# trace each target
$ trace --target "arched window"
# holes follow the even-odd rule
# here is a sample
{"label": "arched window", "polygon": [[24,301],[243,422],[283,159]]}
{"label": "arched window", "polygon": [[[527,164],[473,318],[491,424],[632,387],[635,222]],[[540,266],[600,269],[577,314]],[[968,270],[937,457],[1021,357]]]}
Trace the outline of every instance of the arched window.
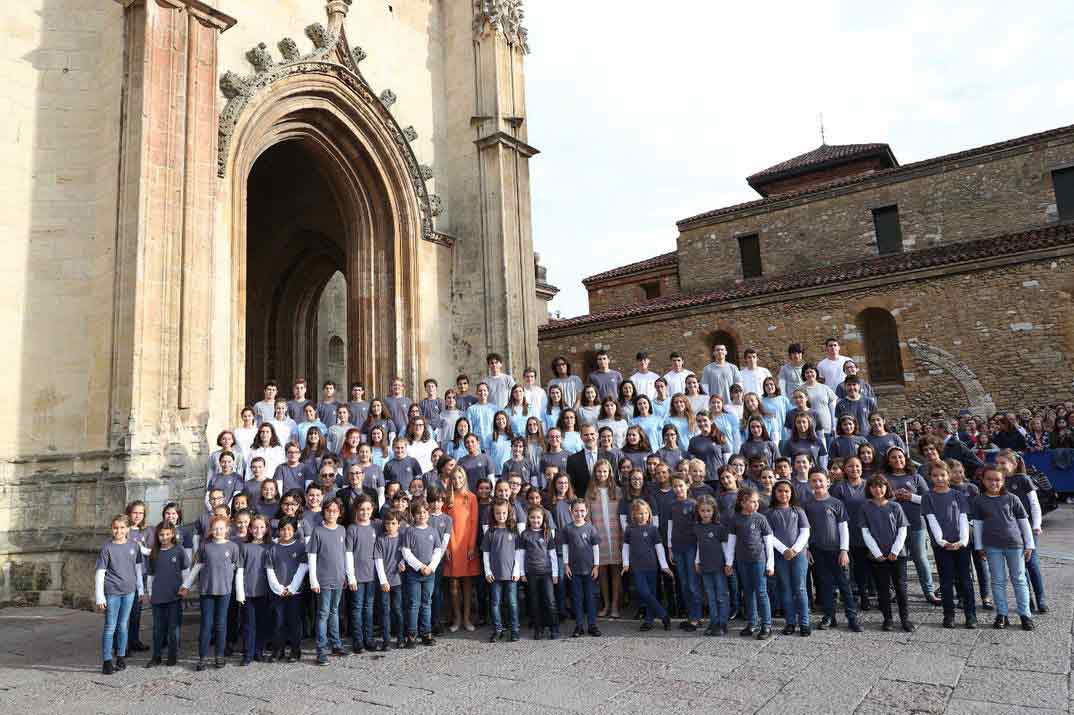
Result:
{"label": "arched window", "polygon": [[904,380],[897,325],[894,316],[884,308],[868,308],[859,315],[859,323],[864,337],[868,376],[872,384],[903,384]]}
{"label": "arched window", "polygon": [[725,346],[727,350],[726,360],[736,365],[740,364],[739,354],[737,342],[734,336],[730,333],[722,329],[711,334],[709,340],[710,358],[712,349],[716,344],[721,344]]}
{"label": "arched window", "polygon": [[328,345],[328,358],[330,363],[341,363],[345,361],[344,348],[344,341],[339,335],[333,335],[330,339]]}

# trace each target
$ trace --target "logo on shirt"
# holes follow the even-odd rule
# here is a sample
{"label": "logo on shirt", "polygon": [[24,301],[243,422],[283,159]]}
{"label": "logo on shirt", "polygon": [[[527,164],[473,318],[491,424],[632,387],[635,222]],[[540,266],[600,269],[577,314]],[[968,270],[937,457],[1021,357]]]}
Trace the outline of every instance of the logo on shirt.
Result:
{"label": "logo on shirt", "polygon": [[177,563],[177,559],[178,560],[176,556],[172,556],[170,560],[173,564]]}
{"label": "logo on shirt", "polygon": [[130,549],[129,552],[130,556],[134,556],[135,555],[135,551],[134,549]]}

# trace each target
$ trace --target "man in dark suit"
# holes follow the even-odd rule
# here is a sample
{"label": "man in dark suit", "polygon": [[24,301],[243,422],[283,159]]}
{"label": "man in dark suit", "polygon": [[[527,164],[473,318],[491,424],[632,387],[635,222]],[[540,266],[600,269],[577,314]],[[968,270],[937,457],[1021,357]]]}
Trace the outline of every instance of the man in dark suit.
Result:
{"label": "man in dark suit", "polygon": [[[969,448],[958,439],[952,431],[952,427],[947,420],[940,419],[932,422],[932,433],[943,443],[941,455],[943,459],[954,459],[962,464],[967,478],[973,480],[977,472],[984,464]],[[955,425],[957,430],[957,421]]]}
{"label": "man in dark suit", "polygon": [[597,431],[594,425],[583,425],[580,431],[580,435],[584,448],[568,457],[566,467],[571,484],[577,498],[584,498],[596,462],[598,458],[598,444]]}

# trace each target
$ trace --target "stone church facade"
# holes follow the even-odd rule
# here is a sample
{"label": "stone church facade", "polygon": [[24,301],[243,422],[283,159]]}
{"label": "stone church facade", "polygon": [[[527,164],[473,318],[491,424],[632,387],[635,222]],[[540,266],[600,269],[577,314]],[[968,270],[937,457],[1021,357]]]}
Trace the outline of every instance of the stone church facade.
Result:
{"label": "stone church facade", "polygon": [[426,376],[452,382],[459,369],[483,375],[486,351],[499,351],[512,371],[537,361],[536,323],[555,289],[540,282],[532,248],[528,160],[538,152],[528,143],[523,65],[529,47],[520,0],[270,1],[207,0],[32,0],[6,8],[5,113],[2,232],[5,249],[3,323],[9,327],[2,375],[16,403],[0,419],[0,601],[25,593],[46,603],[91,594],[91,559],[109,518],[132,499],[146,499],[152,519],[166,500],[183,500],[196,516],[212,436],[237,422],[240,407],[258,398],[264,380],[323,379],[344,375],[382,392],[390,376],[401,375],[412,392]]}
{"label": "stone church facade", "polygon": [[1071,397],[1074,361],[1074,126],[1069,126],[900,166],[888,144],[823,146],[747,178],[762,198],[679,220],[677,250],[585,278],[591,313],[542,326],[538,337],[546,380],[553,356],[566,355],[580,373],[588,372],[595,350],[609,349],[614,367],[632,373],[635,352],[647,349],[653,356],[653,370],[666,371],[671,350],[683,351],[687,367],[699,372],[709,360],[713,343],[727,343],[734,363],[749,346],[759,351],[759,363],[777,373],[791,341],[805,344],[809,361],[822,359],[825,338],[835,336],[877,390],[880,403],[890,418],[966,408],[990,415],[995,409],[1048,403]]}

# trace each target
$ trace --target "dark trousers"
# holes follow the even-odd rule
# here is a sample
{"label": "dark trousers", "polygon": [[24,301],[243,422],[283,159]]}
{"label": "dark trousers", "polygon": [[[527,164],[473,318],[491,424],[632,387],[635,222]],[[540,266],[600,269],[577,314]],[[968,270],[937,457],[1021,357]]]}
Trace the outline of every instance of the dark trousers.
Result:
{"label": "dark trousers", "polygon": [[835,615],[835,592],[838,588],[844,600],[845,612],[848,620],[857,620],[857,607],[852,594],[846,569],[838,565],[838,551],[818,550],[810,550],[814,560],[814,566],[824,615],[833,619]]}
{"label": "dark trousers", "polygon": [[132,606],[128,622],[128,630],[130,643],[134,646],[142,646],[140,634],[140,625],[143,605],[140,599],[136,598]]}
{"label": "dark trousers", "polygon": [[540,630],[547,627],[558,631],[558,615],[553,587],[552,578],[550,574],[527,575],[527,598],[531,624],[534,629]]}
{"label": "dark trousers", "polygon": [[393,586],[386,592],[380,589],[380,615],[382,631],[382,637],[385,642],[390,641],[392,626],[401,638],[404,632],[402,609],[402,596],[403,586]]}
{"label": "dark trousers", "polygon": [[274,630],[274,645],[277,650],[282,651],[285,645],[290,645],[292,650],[296,652],[300,650],[303,622],[303,600],[301,596],[295,595],[284,597],[273,595],[270,600],[275,625]]}
{"label": "dark trousers", "polygon": [[255,656],[259,656],[266,646],[271,632],[270,609],[268,596],[260,596],[256,597],[248,597],[243,609],[245,632],[245,660],[249,661]]}
{"label": "dark trousers", "polygon": [[215,646],[215,655],[218,659],[224,657],[225,649],[228,609],[231,599],[230,594],[216,595],[204,595],[200,595],[201,617],[199,636],[199,658],[203,659],[208,657],[210,640],[214,638]]}
{"label": "dark trousers", "polygon": [[863,546],[851,546],[850,550],[851,568],[851,572],[856,593],[862,597],[866,596],[868,593],[869,582],[871,577],[870,556],[869,550]]}
{"label": "dark trousers", "polygon": [[350,604],[350,632],[353,645],[371,645],[373,640],[374,605],[379,588],[376,580],[364,583],[358,583],[355,591],[349,592]]}
{"label": "dark trousers", "polygon": [[884,560],[880,561],[870,560],[871,569],[877,584],[879,607],[884,620],[892,620],[891,597],[891,591],[894,587],[900,620],[908,620],[907,583],[907,557],[900,557],[894,561]]}
{"label": "dark trousers", "polygon": [[177,658],[180,642],[180,626],[181,600],[176,600],[171,602],[153,605],[153,657],[161,658],[166,644],[169,658]]}
{"label": "dark trousers", "polygon": [[581,572],[574,572],[574,576],[570,579],[572,598],[574,606],[576,625],[580,627],[587,626],[592,627],[597,625],[597,602],[596,584],[588,569]]}
{"label": "dark trousers", "polygon": [[955,550],[947,550],[934,545],[933,552],[939,574],[941,595],[945,617],[954,615],[956,607],[956,591],[962,603],[962,607],[967,617],[976,614],[975,597],[971,573],[972,565],[972,556],[969,548],[962,548]]}

